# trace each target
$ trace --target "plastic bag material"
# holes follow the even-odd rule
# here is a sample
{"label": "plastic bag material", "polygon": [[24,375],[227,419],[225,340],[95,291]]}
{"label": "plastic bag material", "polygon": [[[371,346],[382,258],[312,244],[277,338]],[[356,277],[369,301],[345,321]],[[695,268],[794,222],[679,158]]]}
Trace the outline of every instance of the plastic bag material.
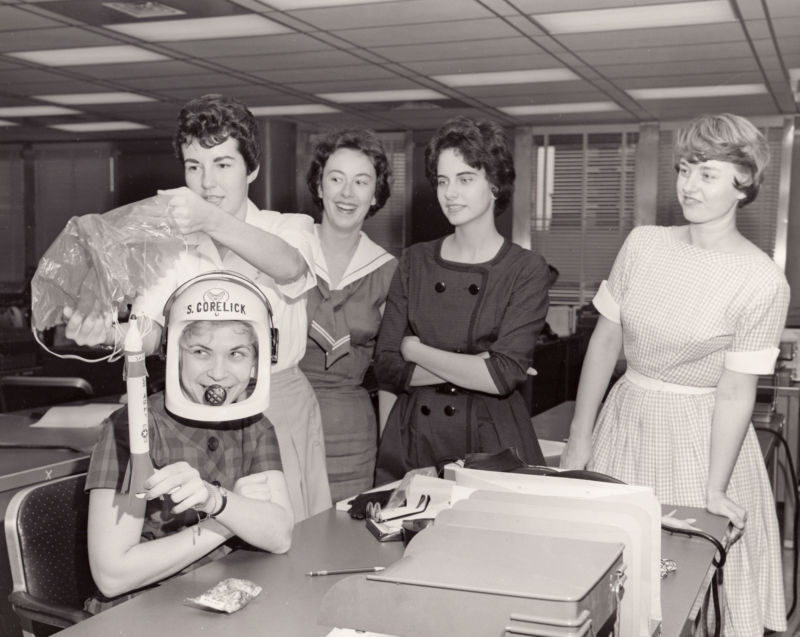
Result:
{"label": "plastic bag material", "polygon": [[186,241],[177,228],[172,225],[167,208],[169,197],[156,195],[103,213],[73,217],[41,258],[31,283],[32,328],[42,331],[65,322],[62,315],[64,306],[69,306],[86,315],[94,311],[116,313],[162,275],[187,248]]}
{"label": "plastic bag material", "polygon": [[261,593],[263,588],[248,580],[236,578],[226,578],[197,597],[186,599],[188,601],[206,608],[230,614],[240,609]]}

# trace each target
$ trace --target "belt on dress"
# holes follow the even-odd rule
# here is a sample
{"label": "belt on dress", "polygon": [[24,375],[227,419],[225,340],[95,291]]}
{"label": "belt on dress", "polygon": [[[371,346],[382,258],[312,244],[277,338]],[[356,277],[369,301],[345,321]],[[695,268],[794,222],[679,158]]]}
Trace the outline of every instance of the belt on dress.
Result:
{"label": "belt on dress", "polygon": [[436,393],[454,395],[461,393],[465,393],[466,390],[458,386],[448,382],[438,384],[432,386]]}
{"label": "belt on dress", "polygon": [[625,373],[625,377],[633,384],[649,390],[681,394],[707,394],[715,392],[717,387],[705,387],[677,384],[664,381],[643,375],[632,368],[628,367]]}

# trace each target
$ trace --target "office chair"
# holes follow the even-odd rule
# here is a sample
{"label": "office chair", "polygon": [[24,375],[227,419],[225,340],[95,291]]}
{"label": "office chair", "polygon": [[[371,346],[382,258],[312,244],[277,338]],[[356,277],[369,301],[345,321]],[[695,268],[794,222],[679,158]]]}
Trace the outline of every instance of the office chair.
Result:
{"label": "office chair", "polygon": [[89,567],[87,543],[87,525],[89,496],[84,491],[86,474],[82,473],[31,486],[21,490],[12,497],[5,515],[5,530],[13,587],[9,600],[22,625],[25,637],[49,635],[89,617],[83,609],[84,600],[95,591]]}
{"label": "office chair", "polygon": [[83,378],[67,376],[26,376],[19,375],[0,377],[0,412],[14,411],[34,407],[49,406],[60,403],[94,397],[94,391],[92,385]]}

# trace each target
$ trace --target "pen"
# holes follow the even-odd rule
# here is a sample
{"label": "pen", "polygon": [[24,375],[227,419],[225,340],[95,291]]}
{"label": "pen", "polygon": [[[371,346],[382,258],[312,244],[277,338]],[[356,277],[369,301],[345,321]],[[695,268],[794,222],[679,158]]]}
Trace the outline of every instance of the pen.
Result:
{"label": "pen", "polygon": [[309,576],[319,576],[332,575],[349,574],[371,572],[378,572],[383,571],[386,567],[378,566],[373,567],[362,567],[325,570],[313,571],[306,573]]}

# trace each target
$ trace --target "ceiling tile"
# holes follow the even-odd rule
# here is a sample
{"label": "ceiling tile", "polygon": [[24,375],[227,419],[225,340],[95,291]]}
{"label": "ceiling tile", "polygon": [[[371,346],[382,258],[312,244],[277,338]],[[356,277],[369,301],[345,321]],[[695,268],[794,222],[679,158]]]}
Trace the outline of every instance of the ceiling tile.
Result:
{"label": "ceiling tile", "polygon": [[583,34],[574,34],[558,36],[558,41],[567,48],[579,53],[583,51],[625,47],[636,50],[642,48],[665,46],[691,45],[702,43],[743,42],[745,37],[740,26],[736,23],[717,24],[653,29],[628,30]]}
{"label": "ceiling tile", "polygon": [[[322,82],[329,81],[331,76],[331,69],[324,67],[303,69],[280,69],[250,72],[251,74],[269,81],[294,85],[316,82]],[[347,82],[351,80],[364,81],[395,79],[397,75],[375,65],[360,65],[358,66],[343,66],[337,67],[335,72],[337,81]]]}
{"label": "ceiling tile", "polygon": [[0,32],[46,28],[62,26],[59,22],[30,12],[22,8],[7,6],[0,6]]}
{"label": "ceiling tile", "polygon": [[500,19],[483,19],[481,20],[463,20],[415,25],[412,29],[405,26],[340,30],[334,33],[339,37],[356,45],[366,47],[378,46],[448,42],[510,37],[519,35]]}
{"label": "ceiling tile", "polygon": [[254,37],[163,43],[164,48],[192,57],[209,57],[218,58],[232,56],[258,56],[274,54],[282,54],[287,55],[308,51],[323,51],[332,47],[309,35],[293,33]]}
{"label": "ceiling tile", "polygon": [[66,67],[87,78],[94,78],[124,81],[124,78],[148,78],[162,76],[172,76],[195,75],[207,73],[207,69],[189,62],[171,60],[165,61],[130,64],[98,65],[94,66]]}
{"label": "ceiling tile", "polygon": [[404,44],[393,46],[376,46],[371,49],[379,55],[398,62],[431,61],[476,57],[476,52],[488,57],[505,56],[510,56],[541,53],[542,49],[526,37],[512,37],[481,39],[447,42],[430,42],[422,45],[416,44]]}
{"label": "ceiling tile", "polygon": [[0,39],[0,52],[9,52],[43,50],[84,47],[89,46],[106,46],[120,44],[117,40],[83,29],[74,27],[23,30],[12,32],[5,32]]}
{"label": "ceiling tile", "polygon": [[[287,54],[281,54],[250,56],[229,58],[208,58],[227,67],[234,68],[244,71],[270,70],[281,71],[290,71],[300,69],[313,69],[363,64],[363,60],[357,56],[345,51],[337,50],[329,50]],[[335,72],[328,69],[328,73]]]}
{"label": "ceiling tile", "polygon": [[563,68],[563,65],[547,53],[538,52],[530,55],[502,56],[463,58],[452,60],[438,60],[421,62],[407,63],[407,67],[423,75],[431,75],[490,72]]}
{"label": "ceiling tile", "polygon": [[330,31],[336,31],[369,27],[396,26],[409,26],[454,20],[464,20],[479,19],[491,17],[491,13],[479,3],[459,3],[425,0],[400,0],[396,2],[359,5],[348,5],[300,10],[288,12],[292,16],[310,24],[319,29]]}

